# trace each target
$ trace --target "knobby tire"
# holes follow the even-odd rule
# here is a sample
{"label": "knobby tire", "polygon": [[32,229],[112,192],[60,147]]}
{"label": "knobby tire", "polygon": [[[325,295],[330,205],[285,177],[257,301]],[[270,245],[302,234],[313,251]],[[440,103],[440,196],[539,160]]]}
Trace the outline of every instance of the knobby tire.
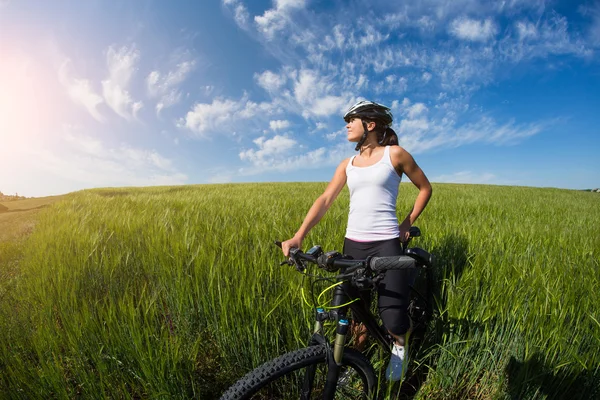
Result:
{"label": "knobby tire", "polygon": [[[325,345],[316,345],[290,352],[263,364],[247,374],[239,380],[222,395],[221,400],[238,400],[271,398],[292,398],[289,392],[282,393],[270,392],[260,394],[261,390],[280,380],[284,381],[287,377],[296,373],[300,370],[309,366],[320,367],[327,367],[327,350]],[[355,350],[346,348],[343,355],[341,376],[350,377],[351,381],[339,383],[335,399],[372,399],[375,395],[377,380],[373,368],[364,355]],[[313,392],[310,398],[320,398],[318,386]],[[318,370],[315,379],[324,379],[323,372]],[[289,388],[293,391],[301,389],[302,384],[300,381],[297,388]],[[358,389],[359,393],[353,394],[344,393]],[[346,385],[356,385],[357,389],[351,388]]]}

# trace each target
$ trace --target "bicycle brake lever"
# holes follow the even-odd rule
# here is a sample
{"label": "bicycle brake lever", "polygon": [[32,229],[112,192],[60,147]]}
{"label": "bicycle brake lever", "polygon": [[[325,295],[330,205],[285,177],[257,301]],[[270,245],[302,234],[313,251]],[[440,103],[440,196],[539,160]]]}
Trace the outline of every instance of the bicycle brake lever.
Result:
{"label": "bicycle brake lever", "polygon": [[354,283],[357,288],[361,289],[370,288],[373,283],[372,279],[366,277],[362,277],[355,280]]}

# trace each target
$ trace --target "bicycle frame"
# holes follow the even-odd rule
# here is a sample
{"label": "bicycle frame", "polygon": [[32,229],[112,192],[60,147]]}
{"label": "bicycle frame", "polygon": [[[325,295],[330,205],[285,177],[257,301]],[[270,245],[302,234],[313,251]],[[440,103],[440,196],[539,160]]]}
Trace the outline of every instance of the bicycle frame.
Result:
{"label": "bicycle frame", "polygon": [[[347,306],[343,307],[340,312],[334,310],[327,312],[319,308],[316,311],[316,320],[313,334],[308,345],[324,345],[329,349],[327,358],[328,370],[324,391],[323,398],[328,400],[334,398],[338,380],[342,358],[350,323],[346,318],[346,312],[347,308],[351,309],[355,319],[359,320],[366,328],[368,333],[390,354],[393,342],[393,338],[382,325],[378,323],[367,305],[361,297],[358,301],[352,302]],[[330,344],[323,335],[323,321],[335,319],[337,323],[336,332],[333,349],[331,349]],[[302,391],[301,395],[301,399],[307,399],[312,390],[312,384],[315,374],[315,367],[307,368],[304,379]]]}

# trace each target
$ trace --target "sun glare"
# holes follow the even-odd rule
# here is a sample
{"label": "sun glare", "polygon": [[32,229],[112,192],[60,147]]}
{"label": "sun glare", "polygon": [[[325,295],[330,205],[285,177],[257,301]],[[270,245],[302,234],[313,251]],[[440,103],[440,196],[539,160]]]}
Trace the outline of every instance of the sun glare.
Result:
{"label": "sun glare", "polygon": [[9,57],[0,62],[0,153],[9,158],[14,157],[30,146],[41,141],[50,133],[57,118],[56,112],[58,108],[51,95],[51,75],[47,68],[30,57]]}

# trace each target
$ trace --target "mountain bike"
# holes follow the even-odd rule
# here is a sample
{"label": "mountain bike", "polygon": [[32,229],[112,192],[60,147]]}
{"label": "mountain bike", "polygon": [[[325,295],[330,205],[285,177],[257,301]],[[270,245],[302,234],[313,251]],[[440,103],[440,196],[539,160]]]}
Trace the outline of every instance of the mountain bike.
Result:
{"label": "mountain bike", "polygon": [[[378,390],[378,380],[372,364],[364,354],[348,346],[348,339],[351,323],[347,310],[351,310],[351,317],[361,322],[374,340],[381,345],[387,354],[391,354],[393,339],[371,310],[370,304],[357,297],[337,307],[316,307],[314,329],[308,347],[289,352],[263,364],[241,378],[222,395],[221,400],[270,399],[376,399]],[[421,248],[407,246],[412,237],[420,236],[420,230],[412,226],[409,241],[403,243],[403,255],[390,257],[369,257],[364,260],[356,260],[335,251],[324,252],[320,246],[315,246],[305,253],[298,249],[291,249],[289,258],[280,264],[294,266],[297,271],[306,275],[309,264],[314,264],[325,271],[342,273],[328,278],[315,275],[308,275],[315,282],[326,280],[335,281],[328,289],[339,286],[345,282],[360,290],[373,289],[385,271],[395,269],[415,269],[421,272],[413,285],[408,311],[414,330],[424,329],[433,311],[431,272],[433,256]],[[335,327],[333,343],[327,339],[324,326],[331,321]],[[314,287],[311,283],[311,296],[315,298]],[[421,290],[415,288],[421,280]]]}

